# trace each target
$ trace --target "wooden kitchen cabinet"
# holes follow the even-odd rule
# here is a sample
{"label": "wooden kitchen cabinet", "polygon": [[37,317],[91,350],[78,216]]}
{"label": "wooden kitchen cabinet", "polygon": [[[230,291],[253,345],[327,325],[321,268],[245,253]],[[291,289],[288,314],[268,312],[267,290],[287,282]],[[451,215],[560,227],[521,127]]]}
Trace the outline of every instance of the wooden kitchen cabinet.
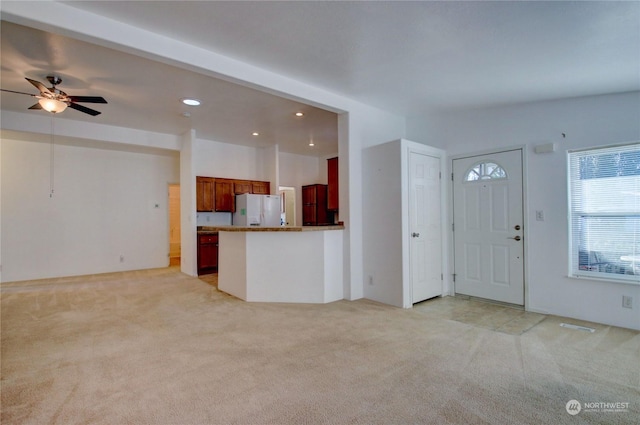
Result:
{"label": "wooden kitchen cabinet", "polygon": [[196,177],[196,190],[197,208],[197,212],[211,212],[214,210],[213,193],[213,183],[214,179],[210,177]]}
{"label": "wooden kitchen cabinet", "polygon": [[333,214],[327,210],[327,185],[322,184],[306,185],[302,187],[303,217],[303,225],[310,225],[314,226],[331,224],[333,219]]}
{"label": "wooden kitchen cabinet", "polygon": [[217,271],[218,265],[218,234],[200,234],[198,237],[198,275],[210,273]]}
{"label": "wooden kitchen cabinet", "polygon": [[251,184],[251,193],[256,194],[262,194],[269,195],[270,193],[270,182],[260,181],[252,181]]}
{"label": "wooden kitchen cabinet", "polygon": [[251,181],[241,180],[235,180],[234,183],[234,194],[236,195],[248,193],[253,193],[252,190],[252,183]]}
{"label": "wooden kitchen cabinet", "polygon": [[235,206],[234,180],[215,178],[214,181],[214,212],[235,212]]}
{"label": "wooden kitchen cabinet", "polygon": [[233,179],[196,176],[196,196],[197,212],[235,212],[235,195],[248,193],[255,194],[270,194],[270,182],[266,181],[238,180]]}
{"label": "wooden kitchen cabinet", "polygon": [[338,157],[327,159],[327,172],[328,176],[327,195],[327,209],[331,211],[337,211],[339,208],[339,180],[338,161]]}

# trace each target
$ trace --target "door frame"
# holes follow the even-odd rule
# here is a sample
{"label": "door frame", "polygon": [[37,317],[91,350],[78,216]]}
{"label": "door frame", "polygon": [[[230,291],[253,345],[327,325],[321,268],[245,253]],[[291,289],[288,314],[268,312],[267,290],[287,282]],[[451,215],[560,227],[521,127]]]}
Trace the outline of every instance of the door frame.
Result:
{"label": "door frame", "polygon": [[488,155],[517,150],[521,151],[522,159],[522,175],[523,231],[523,258],[524,262],[523,271],[523,275],[524,307],[525,311],[529,311],[529,250],[528,243],[529,237],[528,190],[528,174],[527,170],[528,156],[527,145],[515,145],[501,148],[496,148],[470,152],[449,156],[448,167],[449,196],[448,203],[450,211],[447,225],[448,230],[449,252],[449,268],[452,272],[451,277],[450,295],[455,296],[455,284],[453,275],[455,272],[455,245],[453,228],[454,214],[454,201],[453,160]]}
{"label": "door frame", "polygon": [[[170,194],[171,186],[177,186],[180,190],[180,196],[182,199],[182,194],[180,182],[167,182],[166,210],[167,230],[167,267],[170,266],[171,244],[171,233],[170,235],[171,227],[171,223],[170,198]],[[181,255],[180,257],[182,262],[182,238],[180,234],[180,243]],[[180,202],[179,207],[180,215],[182,215],[181,204]],[[182,228],[182,218],[180,218],[180,225]]]}

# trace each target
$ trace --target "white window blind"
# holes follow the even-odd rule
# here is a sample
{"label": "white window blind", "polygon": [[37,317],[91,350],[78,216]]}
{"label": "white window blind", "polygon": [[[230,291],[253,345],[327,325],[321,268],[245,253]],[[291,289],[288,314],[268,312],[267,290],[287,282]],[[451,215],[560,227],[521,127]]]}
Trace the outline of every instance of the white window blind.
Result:
{"label": "white window blind", "polygon": [[634,283],[640,283],[640,144],[634,144],[568,152],[569,178],[570,248],[570,275],[575,276],[590,277]]}

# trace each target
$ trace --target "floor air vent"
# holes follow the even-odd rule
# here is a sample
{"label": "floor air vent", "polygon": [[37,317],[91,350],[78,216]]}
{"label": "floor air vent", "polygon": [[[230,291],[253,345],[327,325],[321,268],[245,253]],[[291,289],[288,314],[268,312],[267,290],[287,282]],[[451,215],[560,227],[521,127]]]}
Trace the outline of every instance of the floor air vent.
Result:
{"label": "floor air vent", "polygon": [[577,325],[565,323],[561,323],[560,326],[563,327],[572,329],[585,331],[593,333],[596,330],[593,328],[591,328]]}

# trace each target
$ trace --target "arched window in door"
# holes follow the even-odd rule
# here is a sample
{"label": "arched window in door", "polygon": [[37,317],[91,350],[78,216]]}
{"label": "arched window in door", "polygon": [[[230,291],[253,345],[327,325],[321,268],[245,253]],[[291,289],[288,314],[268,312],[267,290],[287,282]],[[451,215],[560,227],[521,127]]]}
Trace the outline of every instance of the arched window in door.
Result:
{"label": "arched window in door", "polygon": [[480,162],[482,163],[477,163],[470,168],[466,174],[464,181],[467,182],[494,179],[507,179],[507,173],[502,167],[495,163],[491,162]]}

